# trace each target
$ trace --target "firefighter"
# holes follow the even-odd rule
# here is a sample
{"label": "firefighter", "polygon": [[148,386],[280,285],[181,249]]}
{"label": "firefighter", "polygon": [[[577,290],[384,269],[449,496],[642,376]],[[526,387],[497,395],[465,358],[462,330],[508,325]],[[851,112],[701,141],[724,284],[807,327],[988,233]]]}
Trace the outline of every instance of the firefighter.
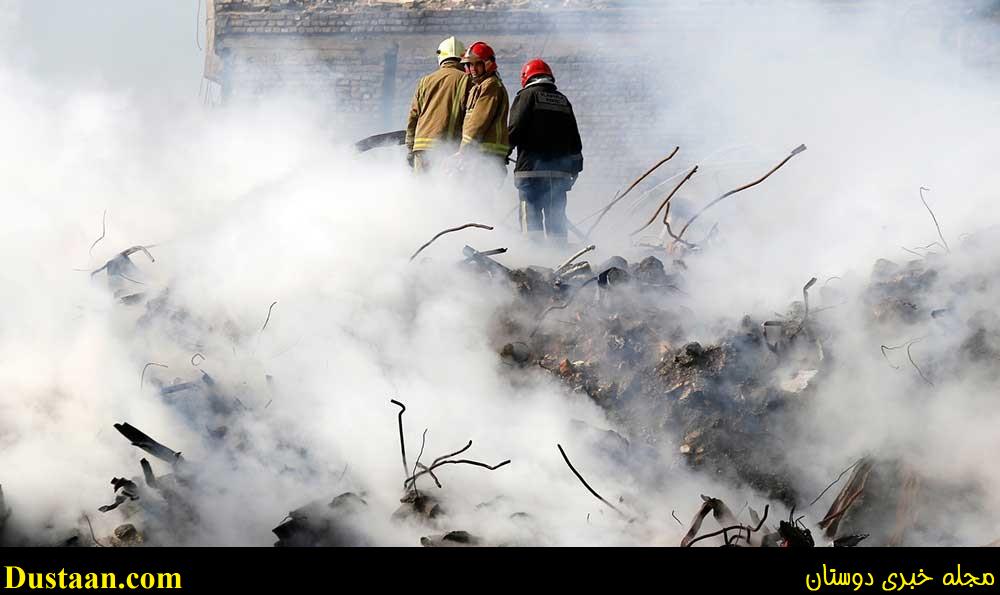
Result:
{"label": "firefighter", "polygon": [[501,181],[506,175],[506,162],[510,152],[508,126],[509,96],[497,71],[497,64],[493,49],[484,42],[476,42],[470,46],[463,56],[462,63],[473,84],[468,96],[460,149],[458,155],[460,166],[466,164],[471,155],[479,155],[487,168],[499,175]]}
{"label": "firefighter", "polygon": [[521,229],[531,238],[537,240],[544,236],[556,244],[565,244],[567,239],[567,223],[566,214],[567,192],[571,189],[583,167],[582,145],[576,120],[571,103],[557,88],[551,68],[542,59],[532,59],[524,65],[521,72],[521,89],[515,97],[510,116],[510,149],[517,148],[514,182],[519,191]]}
{"label": "firefighter", "polygon": [[405,142],[408,152],[408,163],[417,172],[429,171],[432,161],[432,151],[450,147],[446,155],[452,154],[460,143],[465,109],[465,103],[470,85],[469,77],[464,73],[460,61],[465,51],[463,44],[453,36],[440,43],[437,52],[438,70],[421,78],[418,83],[412,101],[407,124]]}

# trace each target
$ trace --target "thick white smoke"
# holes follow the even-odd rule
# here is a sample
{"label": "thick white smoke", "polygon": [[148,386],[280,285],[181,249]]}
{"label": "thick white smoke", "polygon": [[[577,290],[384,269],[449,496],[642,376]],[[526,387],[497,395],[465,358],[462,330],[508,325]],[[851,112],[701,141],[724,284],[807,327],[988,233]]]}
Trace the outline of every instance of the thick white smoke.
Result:
{"label": "thick white smoke", "polygon": [[[0,483],[13,514],[7,528],[30,542],[55,542],[87,512],[100,538],[125,519],[121,511],[99,514],[96,506],[112,502],[111,477],[138,475],[141,454],[111,427],[125,420],[178,451],[202,471],[194,491],[198,522],[171,535],[181,543],[267,545],[275,540],[270,531],[290,509],[349,490],[362,493],[372,510],[365,529],[373,543],[409,545],[438,530],[464,529],[500,540],[561,544],[677,543],[681,531],[669,511],[688,521],[702,492],[739,502],[754,495],[686,472],[672,454],[644,464],[665,467],[669,482],[647,486],[590,447],[571,420],[609,427],[600,410],[583,394],[570,394],[538,372],[519,378],[504,367],[488,337],[494,311],[509,299],[509,289],[456,271],[462,245],[511,248],[508,264],[555,264],[566,254],[529,252],[504,219],[514,191],[488,198],[450,178],[413,179],[393,152],[360,156],[319,124],[323,114],[306,97],[211,112],[170,95],[154,99],[136,90],[157,78],[157,70],[138,70],[123,79],[48,74],[22,45],[5,44],[0,79],[0,195],[7,222],[2,237],[0,351]],[[696,313],[691,336],[711,341],[717,319],[783,309],[807,279],[858,271],[849,294],[865,281],[872,260],[937,238],[915,191],[923,184],[951,238],[988,224],[997,111],[990,83],[980,82],[925,28],[884,33],[893,16],[880,9],[836,17],[809,3],[703,8],[718,25],[671,48],[673,59],[692,64],[682,82],[648,68],[677,107],[665,110],[655,132],[663,137],[690,120],[707,121],[700,147],[683,148],[676,172],[719,147],[750,143],[752,161],[731,172],[708,164],[683,195],[689,210],[767,170],[800,142],[810,148],[762,186],[718,205],[694,238],[718,221],[722,243],[692,261],[686,305]],[[907,401],[915,380],[886,367],[855,312],[837,313],[842,363],[817,398],[815,423],[805,424],[800,467],[804,487],[818,486],[866,450],[906,450],[923,441],[926,464],[942,473],[947,460],[969,461],[996,446],[988,430],[993,414],[979,384],[955,385],[917,408]],[[412,466],[427,427],[426,461],[474,441],[466,456],[491,464],[514,461],[495,472],[457,465],[441,471],[444,505],[453,513],[442,528],[389,524],[403,485],[392,397],[406,402],[407,455]],[[136,252],[137,282],[122,287],[152,300],[169,288],[168,308],[150,324],[136,327],[147,306],[119,304],[95,270],[121,251],[135,245],[148,245],[155,262]],[[155,384],[197,380],[203,370],[246,412],[220,416],[207,402],[162,399]],[[626,528],[587,494],[560,459],[557,441],[600,492],[631,510],[649,512],[649,522]],[[656,194],[624,226],[612,219],[599,228],[597,261],[627,247],[623,230],[653,211]],[[409,255],[440,229],[474,221],[497,227],[442,237],[411,264]],[[995,484],[996,474],[964,462],[955,476]],[[607,201],[607,197],[572,197],[571,219]],[[190,32],[195,18],[184,13],[162,27]],[[117,72],[115,55],[83,70]],[[644,55],[668,55],[661,43],[648,36]],[[493,518],[474,507],[504,495]],[[10,38],[29,39],[23,14]],[[508,516],[521,510],[534,519],[525,527]],[[988,538],[989,528],[970,535],[971,542]],[[166,65],[174,54],[156,46]],[[170,471],[154,459],[156,474]]]}
{"label": "thick white smoke", "polygon": [[[515,463],[493,473],[468,466],[443,470],[445,502],[459,530],[466,511],[501,494],[506,497],[494,532],[498,537],[570,544],[587,540],[618,541],[616,524],[588,534],[587,514],[602,515],[563,464],[554,445],[562,440],[581,466],[597,467],[580,440],[568,439],[572,419],[603,426],[601,412],[584,397],[565,394],[541,378],[512,387],[486,334],[494,309],[508,298],[505,287],[457,275],[452,265],[465,241],[484,249],[517,241],[505,228],[442,238],[410,265],[410,253],[442,228],[470,221],[499,222],[495,205],[477,201],[468,190],[437,180],[416,181],[390,156],[359,160],[345,145],[331,143],[301,102],[215,113],[191,108],[158,115],[132,93],[104,84],[56,84],[10,62],[3,65],[3,205],[9,218],[2,281],[7,298],[0,325],[0,378],[10,393],[0,406],[4,495],[14,513],[7,528],[31,543],[57,542],[88,513],[99,538],[126,519],[142,527],[148,519],[94,510],[112,500],[111,477],[138,475],[140,453],[111,427],[125,420],[177,450],[200,471],[193,495],[198,522],[159,539],[200,544],[270,544],[271,530],[292,508],[348,490],[363,491],[373,510],[367,529],[374,544],[415,544],[431,527],[389,528],[388,519],[403,491],[393,397],[405,401],[408,456],[412,466],[422,429],[429,428],[424,461],[474,441],[466,456],[492,464],[511,458]],[[168,404],[155,385],[197,380],[203,370],[248,412],[226,417],[182,394]],[[138,268],[113,296],[103,273],[88,274],[128,247],[146,245],[155,263],[139,251],[131,256]],[[115,298],[141,291],[151,303],[169,287],[169,300],[149,323],[139,324],[148,306],[123,306]],[[506,516],[523,509],[545,529],[536,537],[520,535]],[[227,435],[217,442],[208,436],[227,425]],[[153,459],[155,474],[171,471]]]}
{"label": "thick white smoke", "polygon": [[[972,331],[965,321],[992,309],[990,286],[959,288],[958,280],[977,271],[990,278],[996,244],[973,250],[958,248],[960,236],[996,225],[993,205],[998,179],[990,160],[998,145],[995,132],[1000,121],[990,44],[973,46],[972,38],[996,40],[995,25],[975,15],[988,4],[872,3],[851,7],[834,3],[774,2],[718,9],[713,30],[676,40],[646,40],[646,54],[664,56],[664,71],[686,63],[690,69],[662,89],[666,108],[662,131],[679,130],[692,122],[705,123],[700,145],[685,153],[675,171],[700,163],[704,166],[681,194],[690,213],[713,197],[762,175],[801,141],[810,148],[760,186],[718,204],[687,237],[698,240],[717,222],[719,242],[692,264],[688,280],[700,319],[735,318],[748,311],[765,317],[801,295],[801,286],[811,277],[844,276],[844,281],[831,281],[849,302],[816,316],[836,331],[834,375],[825,379],[800,438],[787,447],[817,492],[843,468],[865,453],[904,458],[928,478],[981,488],[986,497],[954,517],[943,512],[928,524],[949,527],[963,544],[992,541],[997,520],[983,511],[991,509],[997,476],[975,453],[995,449],[990,430],[995,408],[986,404],[990,362],[980,362],[974,376],[957,347]],[[917,192],[921,185],[955,253],[930,265],[944,270],[922,311],[927,320],[911,326],[870,324],[872,307],[859,303],[876,257],[903,262],[921,259],[904,250],[938,241],[937,231]],[[927,338],[912,347],[914,360],[937,374],[934,388],[922,381],[904,350],[889,353],[899,371],[881,356],[879,345],[896,346],[927,334]],[[947,323],[925,316],[931,309],[948,307],[954,316]],[[928,507],[954,510],[955,503],[938,502]],[[651,213],[659,199],[647,201],[644,212]],[[734,146],[745,148],[716,154],[716,149]],[[675,218],[675,231],[687,216]]]}

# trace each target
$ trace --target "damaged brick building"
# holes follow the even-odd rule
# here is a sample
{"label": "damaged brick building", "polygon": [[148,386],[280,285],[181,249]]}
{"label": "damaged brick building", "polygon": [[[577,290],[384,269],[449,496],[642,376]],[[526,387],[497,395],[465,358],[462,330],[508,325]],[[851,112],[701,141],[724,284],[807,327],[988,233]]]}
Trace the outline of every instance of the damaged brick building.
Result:
{"label": "damaged brick building", "polygon": [[[585,183],[602,180],[615,187],[645,163],[655,161],[677,144],[689,149],[701,138],[714,134],[711,113],[700,121],[669,121],[670,138],[659,138],[651,132],[675,106],[690,73],[701,67],[698,56],[684,55],[684,48],[697,45],[718,26],[716,20],[734,0],[675,2],[659,0],[207,0],[205,77],[217,84],[222,104],[250,102],[281,95],[310,97],[324,105],[332,135],[343,142],[401,128],[417,79],[435,67],[434,51],[441,40],[454,34],[467,43],[483,38],[497,50],[501,74],[512,95],[517,89],[520,64],[541,55],[554,66],[561,89],[574,101],[587,156]],[[912,28],[936,3],[920,0],[897,3],[899,27]],[[995,45],[958,31],[954,42],[969,48],[962,51],[977,61],[998,56]],[[849,14],[866,9],[864,0],[821,0],[820,4],[831,14]],[[975,3],[963,0],[951,7],[965,13]],[[650,67],[659,68],[651,78]],[[655,87],[652,78],[664,83]]]}
{"label": "damaged brick building", "polygon": [[[558,2],[499,0],[468,2],[449,0],[399,1],[346,0],[210,0],[208,10],[208,49],[205,76],[221,86],[222,103],[252,101],[275,93],[303,94],[327,104],[331,127],[349,140],[402,127],[416,80],[435,67],[434,50],[441,39],[454,34],[467,43],[480,39],[488,40],[498,52],[500,71],[512,95],[517,89],[520,64],[541,54],[553,65],[562,88],[574,102],[588,153],[614,154],[616,159],[587,162],[588,174],[605,173],[637,158],[646,160],[684,139],[675,137],[643,148],[649,122],[659,107],[623,36],[640,31],[655,31],[663,25],[643,8],[661,4],[642,0],[615,2],[596,0],[562,0]],[[692,21],[677,16],[676,35],[692,28]],[[625,117],[621,114],[645,114],[648,118]]]}

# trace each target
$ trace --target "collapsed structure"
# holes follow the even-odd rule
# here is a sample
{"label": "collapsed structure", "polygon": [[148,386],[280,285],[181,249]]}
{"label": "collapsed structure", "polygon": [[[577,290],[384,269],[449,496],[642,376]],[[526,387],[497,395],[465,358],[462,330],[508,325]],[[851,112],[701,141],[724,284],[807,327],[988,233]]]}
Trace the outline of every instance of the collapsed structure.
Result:
{"label": "collapsed structure", "polygon": [[[762,508],[748,507],[750,521],[743,521],[720,499],[705,495],[680,544],[737,546],[902,545],[921,542],[930,536],[941,543],[962,543],[941,516],[978,509],[978,487],[928,476],[900,453],[863,453],[815,499],[803,492],[788,444],[796,441],[822,387],[844,362],[846,310],[860,310],[873,342],[882,328],[905,329],[914,337],[901,344],[880,346],[887,371],[908,369],[914,389],[932,400],[944,386],[969,376],[995,380],[1000,353],[1000,318],[981,307],[980,297],[992,295],[1000,271],[971,269],[963,264],[983,259],[997,244],[996,230],[963,236],[954,250],[945,238],[914,249],[908,262],[876,261],[860,295],[843,290],[841,277],[805,280],[800,299],[772,318],[746,314],[710,343],[692,341],[686,324],[694,317],[683,301],[686,273],[713,244],[676,241],[640,248],[630,261],[615,255],[596,264],[581,259],[595,248],[591,245],[555,267],[510,268],[499,261],[506,249],[480,250],[466,245],[459,269],[509,293],[507,305],[496,312],[490,339],[511,378],[544,375],[603,408],[614,430],[596,433],[596,447],[630,475],[658,474],[663,450],[677,452],[691,469],[766,498]],[[114,500],[96,509],[105,514],[124,514],[126,520],[109,536],[73,534],[65,544],[128,545],[185,543],[185,529],[199,524],[198,486],[207,471],[125,421],[114,427],[127,441],[173,470],[157,476],[147,458],[140,461],[141,475],[110,478]],[[468,473],[501,472],[511,462],[468,459],[473,443],[430,461],[422,445],[411,467],[403,432],[405,403],[392,401],[397,408],[404,474],[399,508],[391,520],[426,527],[423,546],[544,545],[531,510],[517,511],[505,519],[522,530],[513,537],[484,534],[475,526],[448,529],[449,512],[428,484],[442,488],[441,466],[451,465]],[[375,544],[367,530],[373,513],[363,493],[348,492],[306,503],[274,526],[278,546]],[[241,418],[251,413],[238,396],[220,385],[205,371],[169,382],[150,371],[161,365],[152,361],[143,368],[140,383],[152,382],[162,399],[179,408],[199,406],[207,438],[226,450],[253,448],[241,436]],[[172,304],[169,289],[154,295],[121,289],[139,270],[130,257],[142,251],[155,264],[150,245],[125,249],[97,270],[121,307],[141,308],[138,330],[154,325],[214,332],[212,326]],[[614,503],[596,492],[560,444],[558,451],[584,488],[621,517],[623,531],[648,522],[640,503]],[[934,359],[914,360],[912,345],[932,341],[943,329],[962,329],[957,349],[936,350]],[[793,512],[813,505],[840,483],[826,513],[805,521]],[[486,518],[496,514],[495,503],[485,502],[476,510]],[[0,529],[11,516],[0,495]],[[709,513],[721,529],[701,529]],[[433,240],[411,256],[411,266],[421,266],[420,254]],[[195,368],[206,358],[195,352],[190,361]],[[791,510],[787,519],[775,516],[778,509]]]}
{"label": "collapsed structure", "polygon": [[[995,378],[995,365],[1000,355],[1000,320],[977,299],[994,295],[997,271],[963,265],[989,256],[998,238],[990,231],[964,237],[952,247],[945,239],[914,249],[904,262],[876,261],[860,295],[843,289],[841,278],[805,279],[788,293],[803,296],[779,314],[740,313],[712,340],[695,340],[687,323],[694,317],[682,298],[688,294],[687,273],[712,246],[712,232],[697,244],[681,240],[579,263],[587,250],[555,266],[512,267],[503,263],[504,248],[465,246],[459,265],[463,273],[507,292],[507,304],[495,313],[490,339],[512,382],[529,377],[545,377],[600,406],[615,429],[597,432],[595,442],[606,457],[621,462],[622,474],[658,474],[661,451],[677,452],[691,469],[762,497],[747,509],[748,521],[715,496],[686,504],[696,511],[679,545],[791,546],[919,543],[930,538],[943,543],[961,542],[961,536],[927,508],[953,503],[943,514],[977,509],[980,487],[935,480],[900,453],[863,453],[830,485],[827,512],[804,519],[794,513],[822,499],[805,493],[787,445],[795,440],[819,393],[849,356],[842,335],[849,322],[838,313],[860,308],[873,347],[883,340],[876,330],[887,327],[909,331],[903,343],[879,345],[887,373],[908,374],[914,395],[930,400],[961,377]],[[110,479],[109,499],[94,510],[124,520],[111,535],[77,532],[65,544],[129,545],[185,543],[185,530],[199,523],[198,487],[212,472],[123,420],[114,428],[129,443],[171,470],[157,475],[148,459]],[[403,403],[399,415],[403,467],[393,522],[416,524],[426,530],[420,545],[447,546],[545,544],[531,509],[508,514],[506,521],[522,529],[514,539],[489,533],[483,526],[449,527],[447,505],[434,495],[448,480],[439,467],[458,473],[500,473],[518,461],[469,459],[472,443],[431,460],[402,439]],[[118,305],[141,311],[135,330],[164,327],[184,350],[198,347],[188,337],[222,333],[240,339],[237,325],[207,321],[176,304],[169,291],[136,290],[133,278],[142,267],[155,265],[154,245],[125,248],[91,275],[107,284]],[[199,403],[198,423],[210,444],[237,451],[252,450],[240,427],[252,410],[241,401],[241,394],[200,369],[175,380],[157,372],[163,364],[148,362],[140,374],[140,386],[153,386],[157,395],[179,411]],[[278,546],[375,544],[366,527],[373,512],[367,492],[346,491],[327,495],[302,495],[302,506],[273,521]],[[230,78],[253,61],[255,48],[242,45],[264,19],[295,17],[276,4],[215,2],[214,15],[228,3],[227,40],[218,40],[220,56],[230,43]],[[594,497],[620,516],[622,532],[649,521],[637,503],[595,490],[586,471],[573,467],[571,454],[558,445],[568,471],[581,480],[580,497]],[[314,3],[319,24],[298,24],[297,33],[326,33],[323,28],[360,26],[329,24],[337,4]],[[13,514],[0,493],[0,539],[13,543],[32,541],[4,530]],[[913,346],[934,345],[943,326],[960,341],[914,358]],[[484,519],[498,513],[496,502],[484,502],[477,509]],[[702,527],[710,513],[722,528]],[[205,356],[195,351],[190,364],[196,369]],[[397,411],[387,402],[387,424]],[[132,261],[142,251],[150,263]]]}

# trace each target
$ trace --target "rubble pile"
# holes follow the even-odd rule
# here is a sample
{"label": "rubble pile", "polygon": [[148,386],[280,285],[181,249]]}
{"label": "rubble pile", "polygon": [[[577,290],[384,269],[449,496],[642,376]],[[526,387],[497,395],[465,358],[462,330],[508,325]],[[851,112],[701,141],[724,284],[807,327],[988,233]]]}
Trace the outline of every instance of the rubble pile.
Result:
{"label": "rubble pile", "polygon": [[[782,470],[784,426],[787,412],[801,406],[802,394],[821,378],[825,355],[820,340],[824,331],[803,316],[803,303],[793,304],[782,321],[759,321],[747,315],[715,344],[707,345],[688,340],[685,322],[694,316],[684,305],[671,306],[670,296],[683,293],[684,262],[676,259],[668,268],[653,255],[632,264],[617,256],[593,270],[567,279],[535,267],[512,272],[511,278],[520,298],[497,317],[496,339],[503,357],[521,368],[534,366],[547,371],[573,391],[585,395],[603,408],[618,427],[627,428],[631,439],[655,446],[675,435],[683,440],[670,446],[687,457],[691,465],[726,475],[791,506],[796,497]],[[523,317],[525,303],[533,306],[537,316]],[[555,311],[552,301],[566,305]]]}
{"label": "rubble pile", "polygon": [[[880,340],[903,337],[903,343],[880,345],[887,372],[906,373],[916,398],[934,399],[941,388],[970,377],[995,382],[1000,358],[1000,318],[990,307],[1000,268],[984,262],[997,238],[992,231],[966,237],[954,254],[948,247],[900,262],[878,259],[860,292],[846,290],[849,279],[809,279],[783,314],[734,316],[708,340],[695,338],[696,305],[685,279],[690,266],[697,266],[697,252],[669,257],[647,251],[630,260],[615,255],[595,265],[579,258],[595,250],[591,245],[558,266],[507,267],[497,259],[506,249],[481,251],[466,245],[460,266],[467,273],[510,289],[509,300],[495,314],[489,334],[510,381],[548,379],[603,409],[613,430],[599,430],[577,421],[571,425],[627,474],[644,465],[658,473],[665,451],[696,472],[767,499],[762,512],[748,505],[750,521],[743,523],[721,499],[705,496],[680,545],[769,546],[955,544],[964,542],[939,520],[950,515],[973,515],[983,508],[983,486],[930,476],[900,453],[865,453],[823,492],[841,483],[826,513],[806,521],[793,513],[819,501],[803,491],[788,444],[803,444],[801,421],[846,355],[840,337],[847,311],[861,312],[866,333]],[[222,334],[235,343],[242,339],[236,325],[212,323],[174,305],[168,289],[154,296],[128,289],[139,271],[129,256],[141,251],[155,262],[147,247],[137,246],[121,252],[100,269],[120,306],[139,309],[137,328],[165,333],[183,350],[194,353],[191,371],[170,380],[165,365],[150,361],[143,369],[140,384],[152,385],[161,399],[204,428],[206,440],[220,449],[244,453],[254,448],[242,429],[243,417],[254,413],[246,388],[219,381],[200,366],[205,359],[201,337]],[[126,422],[114,429],[170,472],[156,473],[149,459],[140,459],[141,474],[111,478],[111,499],[95,509],[121,519],[110,535],[96,536],[89,520],[61,543],[68,545],[128,546],[184,544],[201,521],[200,489],[206,470]],[[407,461],[406,444],[401,444],[404,469],[398,507],[389,520],[398,526],[419,527],[422,546],[540,545],[548,542],[531,512],[488,501],[475,509],[488,527],[500,519],[512,528],[508,535],[491,534],[475,525],[457,528],[430,483],[441,489],[440,466],[457,464],[464,474],[499,470],[512,461],[493,463],[467,458],[473,442],[439,458]],[[375,511],[364,489],[307,501],[274,526],[275,546],[356,546],[377,544],[369,529]],[[586,489],[619,515],[626,526],[649,521],[641,503],[604,500],[573,465],[560,444],[564,460]],[[0,489],[0,539],[9,544],[10,511]],[[711,514],[719,530],[702,529],[703,521]],[[792,511],[785,519],[768,512],[782,508]],[[398,405],[401,441],[405,404]],[[918,364],[911,348],[923,342]]]}
{"label": "rubble pile", "polygon": [[369,506],[361,496],[351,492],[345,492],[329,502],[317,501],[290,512],[288,518],[272,530],[279,539],[274,545],[280,547],[322,546],[326,547],[357,546],[369,546],[371,542],[361,529],[358,521]]}
{"label": "rubble pile", "polygon": [[[797,417],[809,414],[810,402],[838,362],[836,307],[852,308],[837,276],[820,284],[812,278],[802,290],[803,300],[794,302],[774,321],[746,315],[709,345],[689,340],[685,324],[692,314],[672,296],[684,294],[685,261],[676,259],[666,266],[652,255],[631,264],[618,256],[593,269],[586,267],[568,279],[547,268],[533,267],[509,271],[516,298],[498,315],[493,338],[504,361],[519,370],[538,369],[602,407],[630,444],[670,445],[694,468],[754,490],[789,508],[806,504],[807,496],[798,492],[785,445],[799,439]],[[911,337],[901,345],[882,345],[882,353],[893,370],[912,363],[913,382],[928,389],[975,376],[995,382],[1000,358],[1000,317],[987,307],[1000,271],[995,265],[969,266],[990,257],[987,249],[996,245],[996,229],[966,236],[957,255],[938,242],[939,253],[927,250],[901,263],[880,259],[875,263],[861,298],[861,310],[872,337],[908,332]],[[944,544],[962,543],[950,527],[934,526],[943,516],[975,513],[984,503],[981,485],[928,477],[905,459],[864,456],[816,529],[834,545],[857,545],[873,534],[872,545],[904,545],[922,540]],[[920,341],[943,343],[918,366],[909,349]],[[791,534],[806,528],[792,518],[779,526]],[[907,349],[894,363],[889,357],[892,349]],[[810,289],[818,303],[810,310]]]}

